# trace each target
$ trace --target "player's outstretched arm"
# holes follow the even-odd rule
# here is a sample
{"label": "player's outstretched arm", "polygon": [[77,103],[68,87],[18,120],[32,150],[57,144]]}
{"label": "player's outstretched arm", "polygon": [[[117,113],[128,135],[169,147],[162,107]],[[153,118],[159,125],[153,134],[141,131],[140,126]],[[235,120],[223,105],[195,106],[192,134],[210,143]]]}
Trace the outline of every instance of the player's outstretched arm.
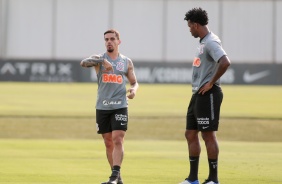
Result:
{"label": "player's outstretched arm", "polygon": [[80,62],[80,65],[83,67],[91,67],[96,66],[100,63],[103,63],[104,61],[104,59],[103,58],[95,57],[89,57],[84,59]]}
{"label": "player's outstretched arm", "polygon": [[126,96],[130,99],[133,99],[135,96],[137,92],[137,90],[139,86],[138,82],[137,81],[136,75],[135,75],[133,62],[130,60],[128,60],[128,70],[127,77],[130,84],[130,88],[126,91],[130,93]]}

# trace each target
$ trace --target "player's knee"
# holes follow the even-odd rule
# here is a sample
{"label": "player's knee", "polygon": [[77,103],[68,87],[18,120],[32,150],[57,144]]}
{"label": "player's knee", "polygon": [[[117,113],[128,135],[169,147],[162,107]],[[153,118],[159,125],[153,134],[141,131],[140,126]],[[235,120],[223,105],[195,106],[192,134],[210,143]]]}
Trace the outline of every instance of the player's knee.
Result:
{"label": "player's knee", "polygon": [[198,140],[198,135],[197,131],[190,130],[186,130],[185,133],[185,138],[186,138],[188,142],[193,142],[194,140]]}
{"label": "player's knee", "polygon": [[124,140],[123,137],[119,136],[113,138],[113,143],[115,146],[118,145],[122,145]]}
{"label": "player's knee", "polygon": [[111,149],[113,146],[113,141],[109,139],[105,140],[104,141],[105,145],[107,149]]}
{"label": "player's knee", "polygon": [[108,150],[110,148],[113,147],[113,142],[111,137],[109,136],[103,136],[104,142],[105,145]]}
{"label": "player's knee", "polygon": [[216,142],[216,136],[214,132],[210,131],[208,132],[202,132],[202,134],[201,134],[204,141],[207,142]]}

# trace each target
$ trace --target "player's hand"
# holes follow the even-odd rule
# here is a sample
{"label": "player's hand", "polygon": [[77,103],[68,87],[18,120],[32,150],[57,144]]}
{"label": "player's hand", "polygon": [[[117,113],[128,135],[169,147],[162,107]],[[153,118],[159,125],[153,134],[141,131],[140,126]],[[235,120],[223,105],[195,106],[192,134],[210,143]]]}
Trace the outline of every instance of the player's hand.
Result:
{"label": "player's hand", "polygon": [[203,95],[213,87],[213,84],[212,84],[208,82],[209,83],[206,83],[203,87],[202,86],[198,92],[198,94],[202,94]]}
{"label": "player's hand", "polygon": [[128,100],[129,99],[133,99],[134,98],[136,94],[136,90],[133,88],[131,88],[126,91],[130,93],[127,95]]}
{"label": "player's hand", "polygon": [[108,60],[104,59],[103,63],[102,61],[102,65],[103,65],[105,69],[104,72],[111,72],[112,71],[113,73],[114,70],[112,65]]}

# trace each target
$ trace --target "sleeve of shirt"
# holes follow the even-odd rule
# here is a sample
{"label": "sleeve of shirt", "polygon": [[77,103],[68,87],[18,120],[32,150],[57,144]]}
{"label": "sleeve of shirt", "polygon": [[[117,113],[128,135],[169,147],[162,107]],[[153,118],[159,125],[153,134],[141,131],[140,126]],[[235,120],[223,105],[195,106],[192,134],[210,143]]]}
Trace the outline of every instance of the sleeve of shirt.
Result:
{"label": "sleeve of shirt", "polygon": [[209,42],[208,42],[206,46],[207,46],[207,49],[209,54],[213,59],[216,62],[218,62],[221,57],[228,54],[226,54],[226,53],[219,42],[215,41],[211,41]]}

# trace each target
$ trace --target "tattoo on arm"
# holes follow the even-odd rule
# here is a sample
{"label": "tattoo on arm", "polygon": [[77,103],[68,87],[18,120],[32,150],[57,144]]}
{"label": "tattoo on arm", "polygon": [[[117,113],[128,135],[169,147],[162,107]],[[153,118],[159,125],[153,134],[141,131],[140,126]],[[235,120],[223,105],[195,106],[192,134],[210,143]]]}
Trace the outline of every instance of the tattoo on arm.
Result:
{"label": "tattoo on arm", "polygon": [[83,59],[80,64],[82,67],[90,67],[97,66],[98,64],[103,62],[105,60],[102,58],[85,58],[87,59]]}
{"label": "tattoo on arm", "polygon": [[136,87],[134,86],[138,85],[136,77],[134,70],[133,62],[130,60],[128,60],[128,70],[127,77],[130,83],[131,87]]}

